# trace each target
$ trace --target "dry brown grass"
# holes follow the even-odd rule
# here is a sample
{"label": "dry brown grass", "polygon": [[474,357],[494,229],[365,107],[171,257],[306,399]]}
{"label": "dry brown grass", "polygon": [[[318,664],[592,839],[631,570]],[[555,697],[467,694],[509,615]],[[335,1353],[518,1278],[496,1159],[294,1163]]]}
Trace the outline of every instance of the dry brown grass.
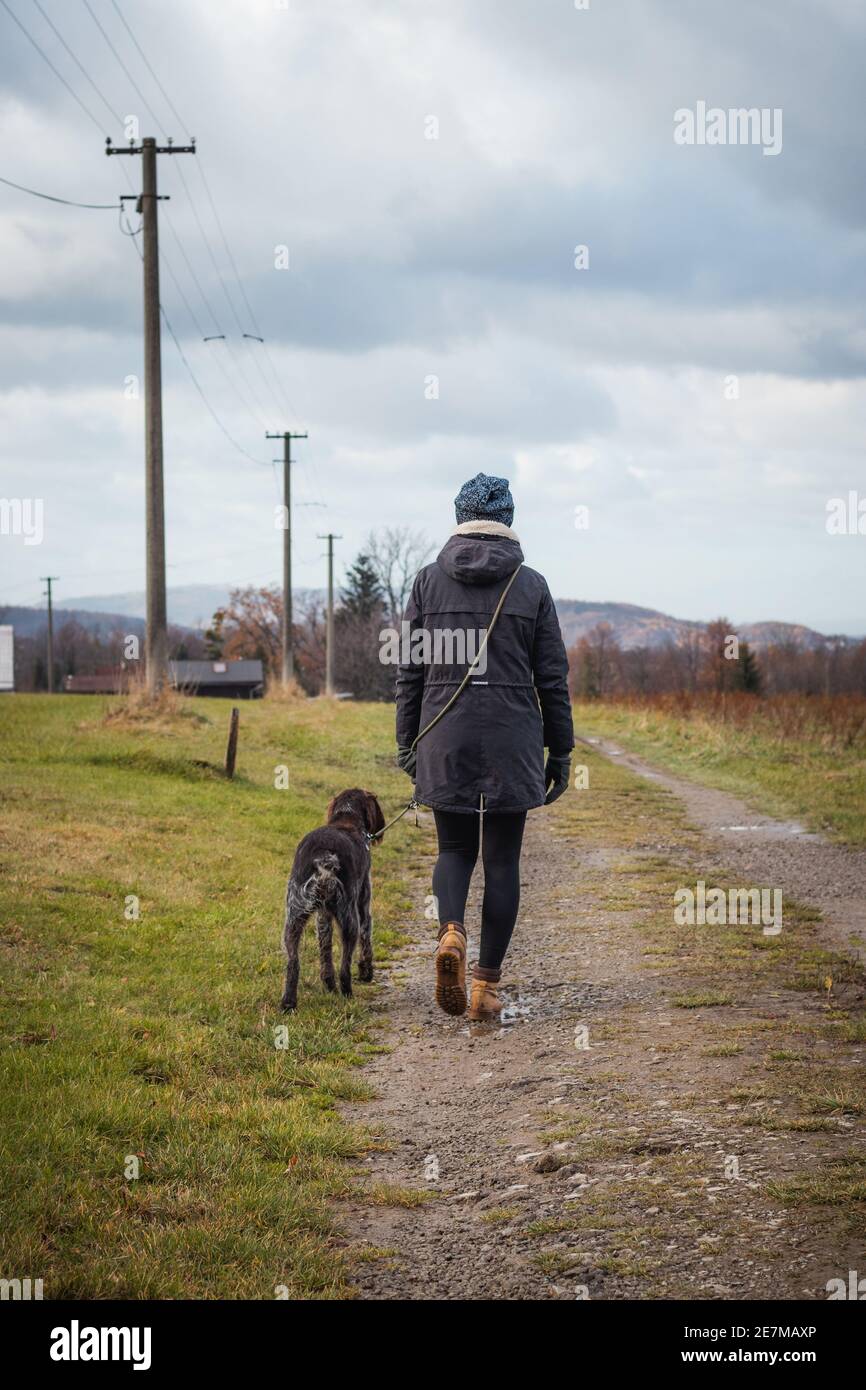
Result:
{"label": "dry brown grass", "polygon": [[155,696],[148,692],[144,678],[140,676],[130,682],[127,693],[112,700],[106,706],[102,719],[102,723],[118,730],[125,729],[145,728],[155,731],[176,726],[179,721],[202,723],[208,722],[205,716],[197,711],[183,694],[167,684],[163,685]]}
{"label": "dry brown grass", "polygon": [[305,701],[309,698],[295,677],[285,683],[275,678],[268,678],[266,685],[264,699],[267,703],[276,704],[292,704],[301,701]]}
{"label": "dry brown grass", "polygon": [[624,706],[637,714],[660,715],[699,724],[708,723],[750,733],[756,733],[781,745],[806,742],[828,751],[846,751],[852,749],[866,750],[866,698],[859,695],[818,696],[792,693],[766,696],[737,691],[717,693],[681,693],[629,698],[610,702]]}

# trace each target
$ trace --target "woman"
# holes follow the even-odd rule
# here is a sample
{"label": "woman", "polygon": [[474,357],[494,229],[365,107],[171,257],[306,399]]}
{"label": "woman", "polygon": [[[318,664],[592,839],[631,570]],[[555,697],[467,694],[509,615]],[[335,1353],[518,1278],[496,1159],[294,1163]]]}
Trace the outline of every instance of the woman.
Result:
{"label": "woman", "polygon": [[[465,907],[480,840],[485,877],[479,959],[473,970],[470,1020],[495,1020],[503,1008],[497,987],[519,907],[519,861],[527,810],[555,801],[567,788],[574,741],[566,655],[553,602],[544,576],[524,566],[520,542],[511,528],[514,506],[507,480],[479,473],[462,487],[455,501],[457,526],[435,562],[418,572],[404,618],[411,632],[408,650],[422,655],[401,665],[397,681],[398,763],[416,781],[416,799],[434,810],[439,852],[432,880],[440,926],[436,962],[436,1001],[447,1013],[457,1015],[466,1012],[466,952]],[[456,692],[513,575],[481,662],[457,700],[425,734]]]}

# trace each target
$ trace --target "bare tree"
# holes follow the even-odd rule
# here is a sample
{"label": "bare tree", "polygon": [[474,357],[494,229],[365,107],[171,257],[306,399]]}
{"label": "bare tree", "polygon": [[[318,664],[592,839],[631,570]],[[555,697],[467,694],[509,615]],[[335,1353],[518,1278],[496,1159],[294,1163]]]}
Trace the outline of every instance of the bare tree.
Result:
{"label": "bare tree", "polygon": [[695,625],[683,631],[677,642],[677,646],[686,680],[686,687],[692,694],[697,691],[701,669],[705,660],[707,644],[707,634],[703,627]]}
{"label": "bare tree", "polygon": [[325,602],[322,597],[313,593],[308,593],[296,601],[293,630],[296,676],[303,689],[310,694],[318,694],[324,689],[326,656],[326,627]]}
{"label": "bare tree", "polygon": [[612,627],[607,622],[601,622],[593,627],[572,649],[571,666],[572,687],[580,697],[590,699],[605,698],[612,693],[617,682],[618,666],[621,654]]}
{"label": "bare tree", "polygon": [[432,550],[432,544],[422,532],[403,527],[386,527],[370,533],[365,545],[365,552],[380,583],[384,596],[387,621],[396,628],[401,621],[416,573],[426,562]]}

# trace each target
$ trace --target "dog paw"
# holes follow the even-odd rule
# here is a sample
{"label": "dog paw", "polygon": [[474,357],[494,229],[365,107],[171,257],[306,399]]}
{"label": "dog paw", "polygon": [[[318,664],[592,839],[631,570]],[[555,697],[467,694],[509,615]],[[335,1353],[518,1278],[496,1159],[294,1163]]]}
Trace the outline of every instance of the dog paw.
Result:
{"label": "dog paw", "polygon": [[359,981],[366,983],[372,982],[374,974],[372,965],[368,967],[359,967],[358,974]]}
{"label": "dog paw", "polygon": [[288,1013],[296,1011],[296,1002],[284,998],[281,1001],[280,1008],[282,1013]]}

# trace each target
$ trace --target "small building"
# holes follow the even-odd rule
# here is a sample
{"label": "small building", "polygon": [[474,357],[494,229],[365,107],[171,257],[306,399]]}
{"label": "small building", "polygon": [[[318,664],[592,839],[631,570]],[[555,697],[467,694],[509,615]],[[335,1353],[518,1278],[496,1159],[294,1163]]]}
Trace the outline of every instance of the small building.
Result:
{"label": "small building", "polygon": [[189,660],[169,662],[169,678],[172,686],[186,694],[197,696],[217,696],[236,699],[260,698],[264,692],[264,674],[263,663],[259,660],[220,660],[214,661]]}
{"label": "small building", "polygon": [[107,669],[88,675],[67,675],[64,679],[62,688],[64,693],[83,694],[122,694],[128,691],[130,678],[129,671],[121,668]]}
{"label": "small building", "polygon": [[10,625],[0,625],[0,692],[9,692],[14,691],[14,628]]}

